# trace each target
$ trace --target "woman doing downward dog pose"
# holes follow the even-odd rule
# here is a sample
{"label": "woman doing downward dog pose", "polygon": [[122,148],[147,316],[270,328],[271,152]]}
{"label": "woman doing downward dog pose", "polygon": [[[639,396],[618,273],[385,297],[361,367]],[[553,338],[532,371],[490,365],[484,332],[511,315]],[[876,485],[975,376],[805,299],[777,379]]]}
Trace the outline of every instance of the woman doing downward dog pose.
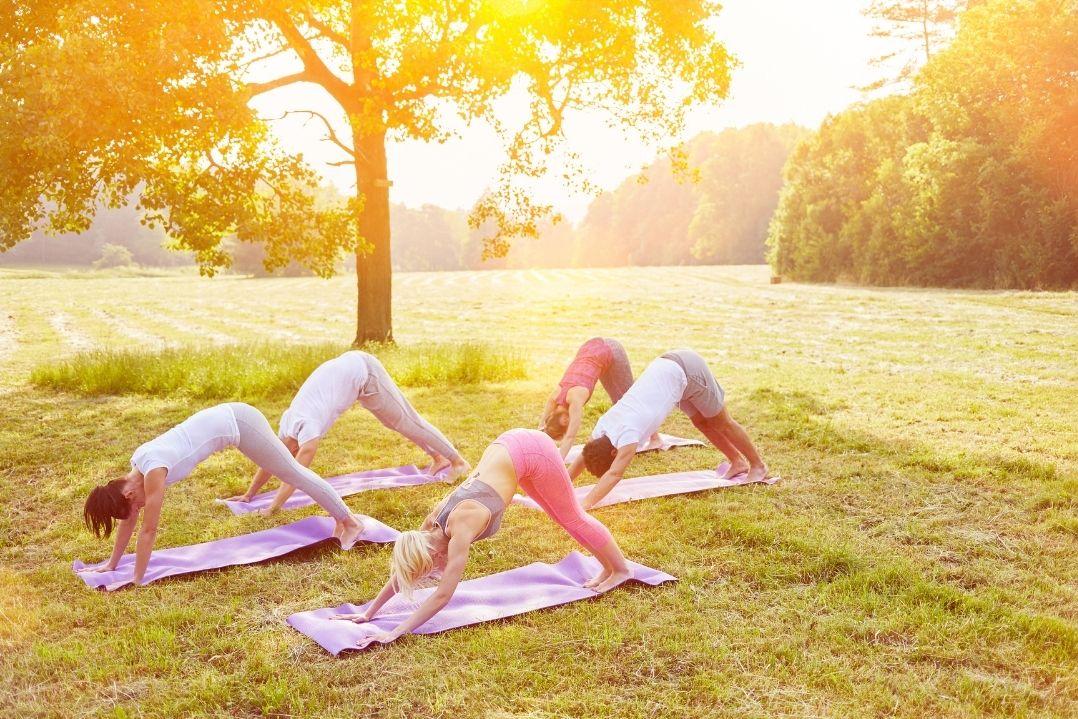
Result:
{"label": "woman doing downward dog pose", "polygon": [[[572,446],[581,424],[584,407],[591,397],[597,382],[601,382],[612,402],[617,403],[633,383],[632,369],[623,346],[615,340],[598,337],[589,340],[581,346],[555,389],[548,398],[539,427],[560,443],[559,447],[562,457],[566,457]],[[650,440],[658,441],[657,431]]]}
{"label": "woman doing downward dog pose", "polygon": [[498,530],[506,506],[519,486],[575,539],[594,554],[603,567],[602,572],[584,585],[603,593],[626,580],[630,573],[622,552],[606,527],[581,509],[561,457],[550,437],[536,430],[514,429],[504,433],[488,447],[475,471],[455,490],[434,508],[419,530],[403,532],[396,542],[392,556],[390,578],[366,611],[361,614],[341,614],[333,617],[358,623],[370,621],[387,601],[400,591],[409,596],[422,579],[433,573],[442,574],[437,588],[407,620],[379,638],[382,642],[390,642],[424,624],[448,603],[462,577],[471,544],[492,535]]}
{"label": "woman doing downward dog pose", "polygon": [[[358,402],[367,409],[385,426],[396,431],[417,445],[431,456],[433,463],[429,471],[433,474],[449,466],[451,480],[471,468],[445,436],[414,410],[377,358],[365,352],[352,350],[328,361],[316,368],[300,388],[279,422],[279,436],[301,465],[307,467],[312,463],[320,441],[341,414]],[[275,473],[262,466],[256,473],[247,492],[230,499],[248,502]],[[261,511],[264,515],[275,513],[296,489],[286,478],[279,477],[283,482],[271,506]]]}
{"label": "woman doing downward dog pose", "polygon": [[88,568],[84,571],[107,572],[116,568],[132,536],[141,510],[143,519],[136,545],[134,583],[141,583],[152,553],[166,487],[187,477],[200,463],[213,454],[230,447],[236,448],[263,469],[302,489],[333,516],[337,523],[335,535],[346,549],[352,547],[363,527],[338,494],[316,473],[300,465],[277,437],[260,411],[245,403],[225,403],[201,411],[154,439],[138,447],[131,459],[131,470],[126,475],[91,490],[84,507],[84,521],[94,535],[107,537],[112,533],[114,521],[118,524],[114,548],[110,559],[102,566]]}

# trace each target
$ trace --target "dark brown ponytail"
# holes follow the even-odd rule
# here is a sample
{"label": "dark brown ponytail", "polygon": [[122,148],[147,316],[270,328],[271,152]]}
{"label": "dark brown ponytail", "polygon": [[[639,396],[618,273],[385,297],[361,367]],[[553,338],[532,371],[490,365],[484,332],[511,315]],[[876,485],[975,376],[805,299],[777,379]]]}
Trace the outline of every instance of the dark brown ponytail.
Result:
{"label": "dark brown ponytail", "polygon": [[557,442],[563,439],[568,427],[568,409],[562,406],[556,406],[549,414],[545,423],[544,432]]}
{"label": "dark brown ponytail", "polygon": [[84,507],[84,521],[88,529],[97,537],[109,537],[113,529],[114,520],[126,519],[130,514],[130,501],[122,494],[126,484],[126,478],[111,480],[108,484],[95,487],[90,493],[86,500]]}

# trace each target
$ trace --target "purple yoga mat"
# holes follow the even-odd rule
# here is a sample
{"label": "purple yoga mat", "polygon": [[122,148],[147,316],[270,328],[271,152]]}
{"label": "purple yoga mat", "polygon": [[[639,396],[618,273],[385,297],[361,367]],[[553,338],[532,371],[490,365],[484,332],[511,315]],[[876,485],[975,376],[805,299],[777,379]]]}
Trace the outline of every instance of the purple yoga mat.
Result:
{"label": "purple yoga mat", "polygon": [[[699,470],[638,477],[621,481],[604,497],[592,509],[614,504],[671,495],[682,494],[751,484],[743,473],[730,480],[721,479],[720,474],[725,472],[728,465],[724,463],[716,470]],[[535,509],[541,509],[530,497],[517,494],[512,503]],[[576,496],[579,502],[589,493],[594,485],[575,487]],[[760,482],[769,485],[780,481],[780,477],[770,477]]]}
{"label": "purple yoga mat", "polygon": [[[373,490],[420,485],[436,482],[447,482],[448,470],[431,475],[413,465],[401,466],[403,467],[373,470],[348,474],[325,479],[342,497]],[[236,515],[252,513],[270,506],[277,489],[253,496],[251,502],[246,502],[218,499],[217,503],[224,504]],[[284,510],[315,505],[314,501],[304,492],[296,490],[282,506]]]}
{"label": "purple yoga mat", "polygon": [[[144,584],[166,577],[215,569],[228,566],[254,563],[281,556],[332,539],[335,522],[331,517],[314,516],[289,524],[253,533],[186,546],[154,550],[144,577]],[[78,576],[90,587],[112,591],[132,583],[134,554],[123,555],[115,571],[101,573],[77,571],[85,567],[101,565],[86,565],[77,559],[72,565]],[[387,543],[395,540],[399,534],[396,530],[368,516],[358,515],[365,525],[359,541],[378,543]]]}
{"label": "purple yoga mat", "polygon": [[[660,433],[659,435],[661,442],[661,446],[653,446],[641,445],[642,448],[638,448],[638,453],[653,451],[666,451],[676,447],[693,446],[705,446],[705,443],[696,439],[682,438],[670,435]],[[573,462],[582,451],[583,445],[574,445],[570,450],[565,459],[566,464]]]}
{"label": "purple yoga mat", "polygon": [[[539,562],[460,583],[448,606],[412,633],[432,634],[465,626],[509,617],[600,595],[580,585],[599,572],[599,561],[573,551],[564,559],[553,565]],[[363,624],[329,619],[336,614],[362,612],[369,603],[361,605],[348,604],[292,614],[287,623],[333,654],[366,648],[374,641],[371,635],[396,628],[434,589],[418,590],[410,602],[399,595],[390,600],[372,622]],[[632,580],[652,586],[677,580],[669,574],[631,562]]]}

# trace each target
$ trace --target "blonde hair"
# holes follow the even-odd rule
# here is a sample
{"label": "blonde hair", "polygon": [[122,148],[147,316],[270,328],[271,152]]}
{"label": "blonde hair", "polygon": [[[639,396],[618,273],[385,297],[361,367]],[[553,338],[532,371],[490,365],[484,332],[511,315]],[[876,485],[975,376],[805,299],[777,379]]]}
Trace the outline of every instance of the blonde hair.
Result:
{"label": "blonde hair", "polygon": [[426,531],[410,530],[401,533],[395,542],[390,565],[391,576],[395,583],[397,591],[409,599],[421,580],[433,570],[433,559]]}

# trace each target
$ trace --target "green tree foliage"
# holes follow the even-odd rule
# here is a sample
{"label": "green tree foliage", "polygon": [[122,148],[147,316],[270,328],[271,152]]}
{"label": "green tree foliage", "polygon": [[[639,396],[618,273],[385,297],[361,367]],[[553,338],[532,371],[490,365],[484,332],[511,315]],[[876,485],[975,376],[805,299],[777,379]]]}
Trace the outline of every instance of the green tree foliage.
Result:
{"label": "green tree foliage", "polygon": [[[715,34],[713,0],[416,0],[405,3],[392,0],[145,0],[10,0],[0,8],[0,177],[0,250],[15,245],[37,229],[65,232],[86,229],[98,205],[117,206],[138,186],[141,206],[208,272],[229,264],[225,238],[263,242],[269,269],[298,260],[320,274],[332,273],[342,252],[355,250],[358,286],[356,343],[392,339],[388,142],[446,140],[460,121],[488,123],[502,133],[507,159],[490,192],[472,213],[472,227],[491,227],[488,251],[504,254],[512,237],[534,235],[550,208],[534,200],[528,183],[552,171],[574,184],[586,184],[578,167],[551,166],[568,115],[579,109],[604,112],[613,128],[658,143],[681,132],[687,111],[727,95],[731,61]],[[356,192],[344,206],[318,206],[316,173],[302,158],[273,142],[266,123],[247,105],[254,96],[298,83],[317,85],[336,107],[338,122],[305,107],[294,110],[324,125],[327,138],[355,170]],[[500,101],[511,94],[528,102],[524,119],[510,125],[497,112]]]}
{"label": "green tree foliage", "polygon": [[103,247],[100,258],[93,263],[94,269],[102,269],[122,267],[131,267],[134,263],[132,253],[126,247],[119,245],[106,243]]}
{"label": "green tree foliage", "polygon": [[759,124],[700,135],[683,149],[691,172],[685,175],[668,159],[658,161],[639,176],[631,178],[614,191],[600,196],[591,206],[577,233],[575,263],[580,265],[671,264],[711,264],[756,263],[763,261],[768,223],[775,208],[782,181],[782,168],[790,152],[806,132],[799,127]]}
{"label": "green tree foliage", "polygon": [[964,12],[954,44],[934,57],[918,76],[912,94],[881,99],[832,117],[792,155],[785,171],[787,182],[769,232],[770,260],[778,273],[805,280],[971,287],[1066,288],[1078,284],[1078,19],[1075,0],[989,0]]}

